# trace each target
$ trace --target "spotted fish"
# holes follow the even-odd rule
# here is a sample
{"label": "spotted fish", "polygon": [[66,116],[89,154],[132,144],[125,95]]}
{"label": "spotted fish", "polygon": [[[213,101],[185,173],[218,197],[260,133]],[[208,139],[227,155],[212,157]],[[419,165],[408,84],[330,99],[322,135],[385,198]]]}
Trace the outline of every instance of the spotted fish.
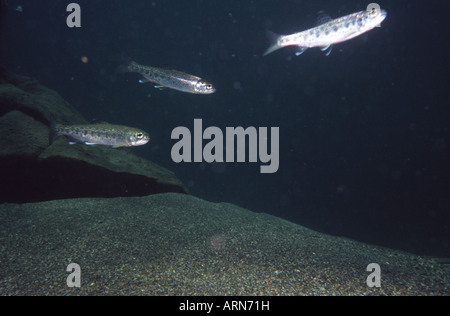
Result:
{"label": "spotted fish", "polygon": [[199,77],[176,70],[168,68],[161,68],[141,65],[133,61],[129,58],[125,56],[125,65],[121,65],[116,71],[116,73],[133,72],[138,73],[144,78],[139,81],[141,83],[151,82],[156,84],[154,88],[169,88],[184,92],[196,94],[211,94],[216,91],[215,86]]}
{"label": "spotted fish", "polygon": [[150,139],[149,134],[139,129],[125,126],[109,124],[110,123],[100,122],[95,124],[75,125],[66,125],[56,124],[53,119],[50,119],[50,126],[49,143],[52,144],[58,136],[64,135],[69,137],[71,141],[70,143],[81,142],[90,145],[103,145],[112,146],[113,148],[122,147],[138,146],[146,144]]}
{"label": "spotted fish", "polygon": [[368,10],[358,12],[336,19],[327,21],[322,24],[307,30],[289,35],[279,35],[269,31],[268,34],[271,40],[271,45],[264,54],[264,56],[269,54],[278,49],[289,46],[297,46],[299,50],[296,54],[297,56],[301,54],[309,48],[319,47],[324,51],[328,51],[328,55],[331,50],[332,45],[349,40],[367,32],[378,26],[387,17],[387,12],[377,7],[369,7]]}

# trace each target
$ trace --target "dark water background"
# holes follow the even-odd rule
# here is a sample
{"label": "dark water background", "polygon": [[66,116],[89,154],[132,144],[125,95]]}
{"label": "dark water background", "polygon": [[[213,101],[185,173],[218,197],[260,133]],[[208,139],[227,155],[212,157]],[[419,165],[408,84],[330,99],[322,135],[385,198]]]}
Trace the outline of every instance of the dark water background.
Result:
{"label": "dark water background", "polygon": [[[298,58],[289,47],[262,58],[268,43],[264,34],[267,29],[286,34],[312,27],[318,11],[323,10],[334,18],[365,9],[369,2],[352,0],[295,1],[237,0],[224,1],[138,0],[133,1],[113,0],[75,1],[81,5],[81,29],[66,27],[66,7],[71,1],[9,1],[5,3],[0,34],[0,64],[13,72],[35,77],[43,84],[57,91],[87,118],[143,128],[153,137],[149,144],[133,151],[175,172],[193,194],[207,200],[231,202],[257,212],[266,212],[321,231],[422,254],[450,256],[450,101],[449,22],[450,2],[442,0],[424,1],[383,1],[378,4],[389,13],[382,26],[363,36],[335,46],[329,58],[318,49],[311,49]],[[169,152],[175,141],[170,139],[171,131],[178,126],[193,128],[193,118],[202,118],[204,127],[275,126],[280,127],[280,170],[274,174],[259,174],[259,163],[221,164],[190,163],[174,164]],[[158,91],[149,84],[139,84],[136,74],[113,75],[123,51],[142,64],[161,66],[165,64],[212,81],[219,91],[207,96],[187,94],[169,90]],[[87,65],[81,62],[82,55],[89,58]],[[21,4],[23,12],[15,11],[16,6]]]}

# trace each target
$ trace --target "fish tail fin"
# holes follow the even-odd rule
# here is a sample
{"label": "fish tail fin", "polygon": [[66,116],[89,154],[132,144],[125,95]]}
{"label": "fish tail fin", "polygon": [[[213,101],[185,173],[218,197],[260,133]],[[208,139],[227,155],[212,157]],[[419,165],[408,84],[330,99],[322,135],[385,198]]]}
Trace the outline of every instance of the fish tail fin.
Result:
{"label": "fish tail fin", "polygon": [[129,67],[125,65],[119,65],[116,69],[114,73],[117,74],[121,74],[130,72]]}
{"label": "fish tail fin", "polygon": [[115,74],[118,74],[132,72],[129,67],[130,66],[134,64],[136,64],[127,53],[123,52],[121,57],[122,63],[122,64],[117,67],[115,71]]}
{"label": "fish tail fin", "polygon": [[122,64],[123,64],[127,66],[132,65],[130,64],[134,63],[133,59],[125,52],[122,52],[121,57]]}
{"label": "fish tail fin", "polygon": [[49,145],[52,145],[53,143],[59,135],[58,131],[57,130],[57,125],[54,117],[50,114],[49,121],[50,130],[49,133]]}
{"label": "fish tail fin", "polygon": [[279,38],[283,35],[280,35],[271,31],[266,31],[267,38],[270,40],[270,45],[263,55],[264,56],[265,56],[277,50],[282,47],[279,44]]}

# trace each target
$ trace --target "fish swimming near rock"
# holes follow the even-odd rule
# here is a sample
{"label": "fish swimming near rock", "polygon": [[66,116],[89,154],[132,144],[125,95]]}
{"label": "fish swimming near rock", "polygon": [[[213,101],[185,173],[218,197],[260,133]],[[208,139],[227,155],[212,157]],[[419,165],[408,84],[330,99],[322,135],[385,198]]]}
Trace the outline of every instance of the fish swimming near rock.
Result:
{"label": "fish swimming near rock", "polygon": [[156,84],[155,87],[160,89],[164,88],[168,88],[184,92],[195,94],[211,94],[216,91],[215,86],[199,77],[169,68],[161,68],[141,65],[135,62],[128,57],[124,57],[125,64],[118,67],[116,73],[136,72],[144,78],[138,81],[141,83],[151,82]]}
{"label": "fish swimming near rock", "polygon": [[298,46],[297,56],[301,54],[309,48],[316,47],[320,47],[322,51],[327,51],[328,56],[331,51],[332,45],[349,40],[367,32],[378,26],[386,18],[387,14],[386,10],[381,10],[379,7],[373,6],[364,11],[357,12],[334,20],[328,19],[322,24],[307,30],[289,35],[279,35],[272,32],[268,31],[268,36],[271,40],[271,45],[266,51],[263,56],[267,55],[281,48],[289,46]]}
{"label": "fish swimming near rock", "polygon": [[113,148],[122,147],[140,146],[146,144],[150,139],[149,134],[142,130],[136,128],[119,125],[115,125],[103,122],[99,122],[94,124],[72,125],[66,125],[56,124],[54,119],[50,118],[50,126],[49,141],[50,145],[54,142],[56,138],[62,135],[68,136],[71,141],[70,144],[74,144],[76,142],[80,142],[89,145],[103,145],[112,146]]}

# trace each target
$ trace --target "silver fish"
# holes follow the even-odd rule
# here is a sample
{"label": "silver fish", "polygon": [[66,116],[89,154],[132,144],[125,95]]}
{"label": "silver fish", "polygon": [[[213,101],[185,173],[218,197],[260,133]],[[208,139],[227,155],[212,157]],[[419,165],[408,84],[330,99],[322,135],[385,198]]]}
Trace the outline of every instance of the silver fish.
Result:
{"label": "silver fish", "polygon": [[296,46],[300,49],[296,54],[297,56],[303,53],[306,49],[314,47],[320,47],[322,51],[330,50],[333,44],[343,42],[351,39],[369,31],[378,26],[387,17],[387,12],[376,7],[371,7],[369,10],[357,12],[337,19],[328,21],[316,27],[297,33],[289,35],[279,35],[269,31],[269,36],[271,39],[271,45],[264,54],[264,56],[269,54],[283,47],[292,46]]}
{"label": "silver fish", "polygon": [[139,81],[140,83],[151,82],[156,84],[155,88],[169,88],[184,92],[196,94],[210,94],[216,91],[215,87],[210,83],[202,79],[202,78],[172,69],[147,66],[141,65],[129,59],[128,58],[125,65],[120,66],[116,72],[120,73],[127,72],[135,72],[141,74],[144,78]]}
{"label": "silver fish", "polygon": [[72,140],[71,145],[75,142],[82,142],[88,145],[103,145],[112,146],[113,148],[122,147],[138,146],[146,144],[150,139],[148,133],[139,129],[130,127],[105,123],[74,125],[66,125],[56,124],[53,119],[50,119],[50,124],[49,143],[52,144],[57,137],[63,135],[67,136]]}

